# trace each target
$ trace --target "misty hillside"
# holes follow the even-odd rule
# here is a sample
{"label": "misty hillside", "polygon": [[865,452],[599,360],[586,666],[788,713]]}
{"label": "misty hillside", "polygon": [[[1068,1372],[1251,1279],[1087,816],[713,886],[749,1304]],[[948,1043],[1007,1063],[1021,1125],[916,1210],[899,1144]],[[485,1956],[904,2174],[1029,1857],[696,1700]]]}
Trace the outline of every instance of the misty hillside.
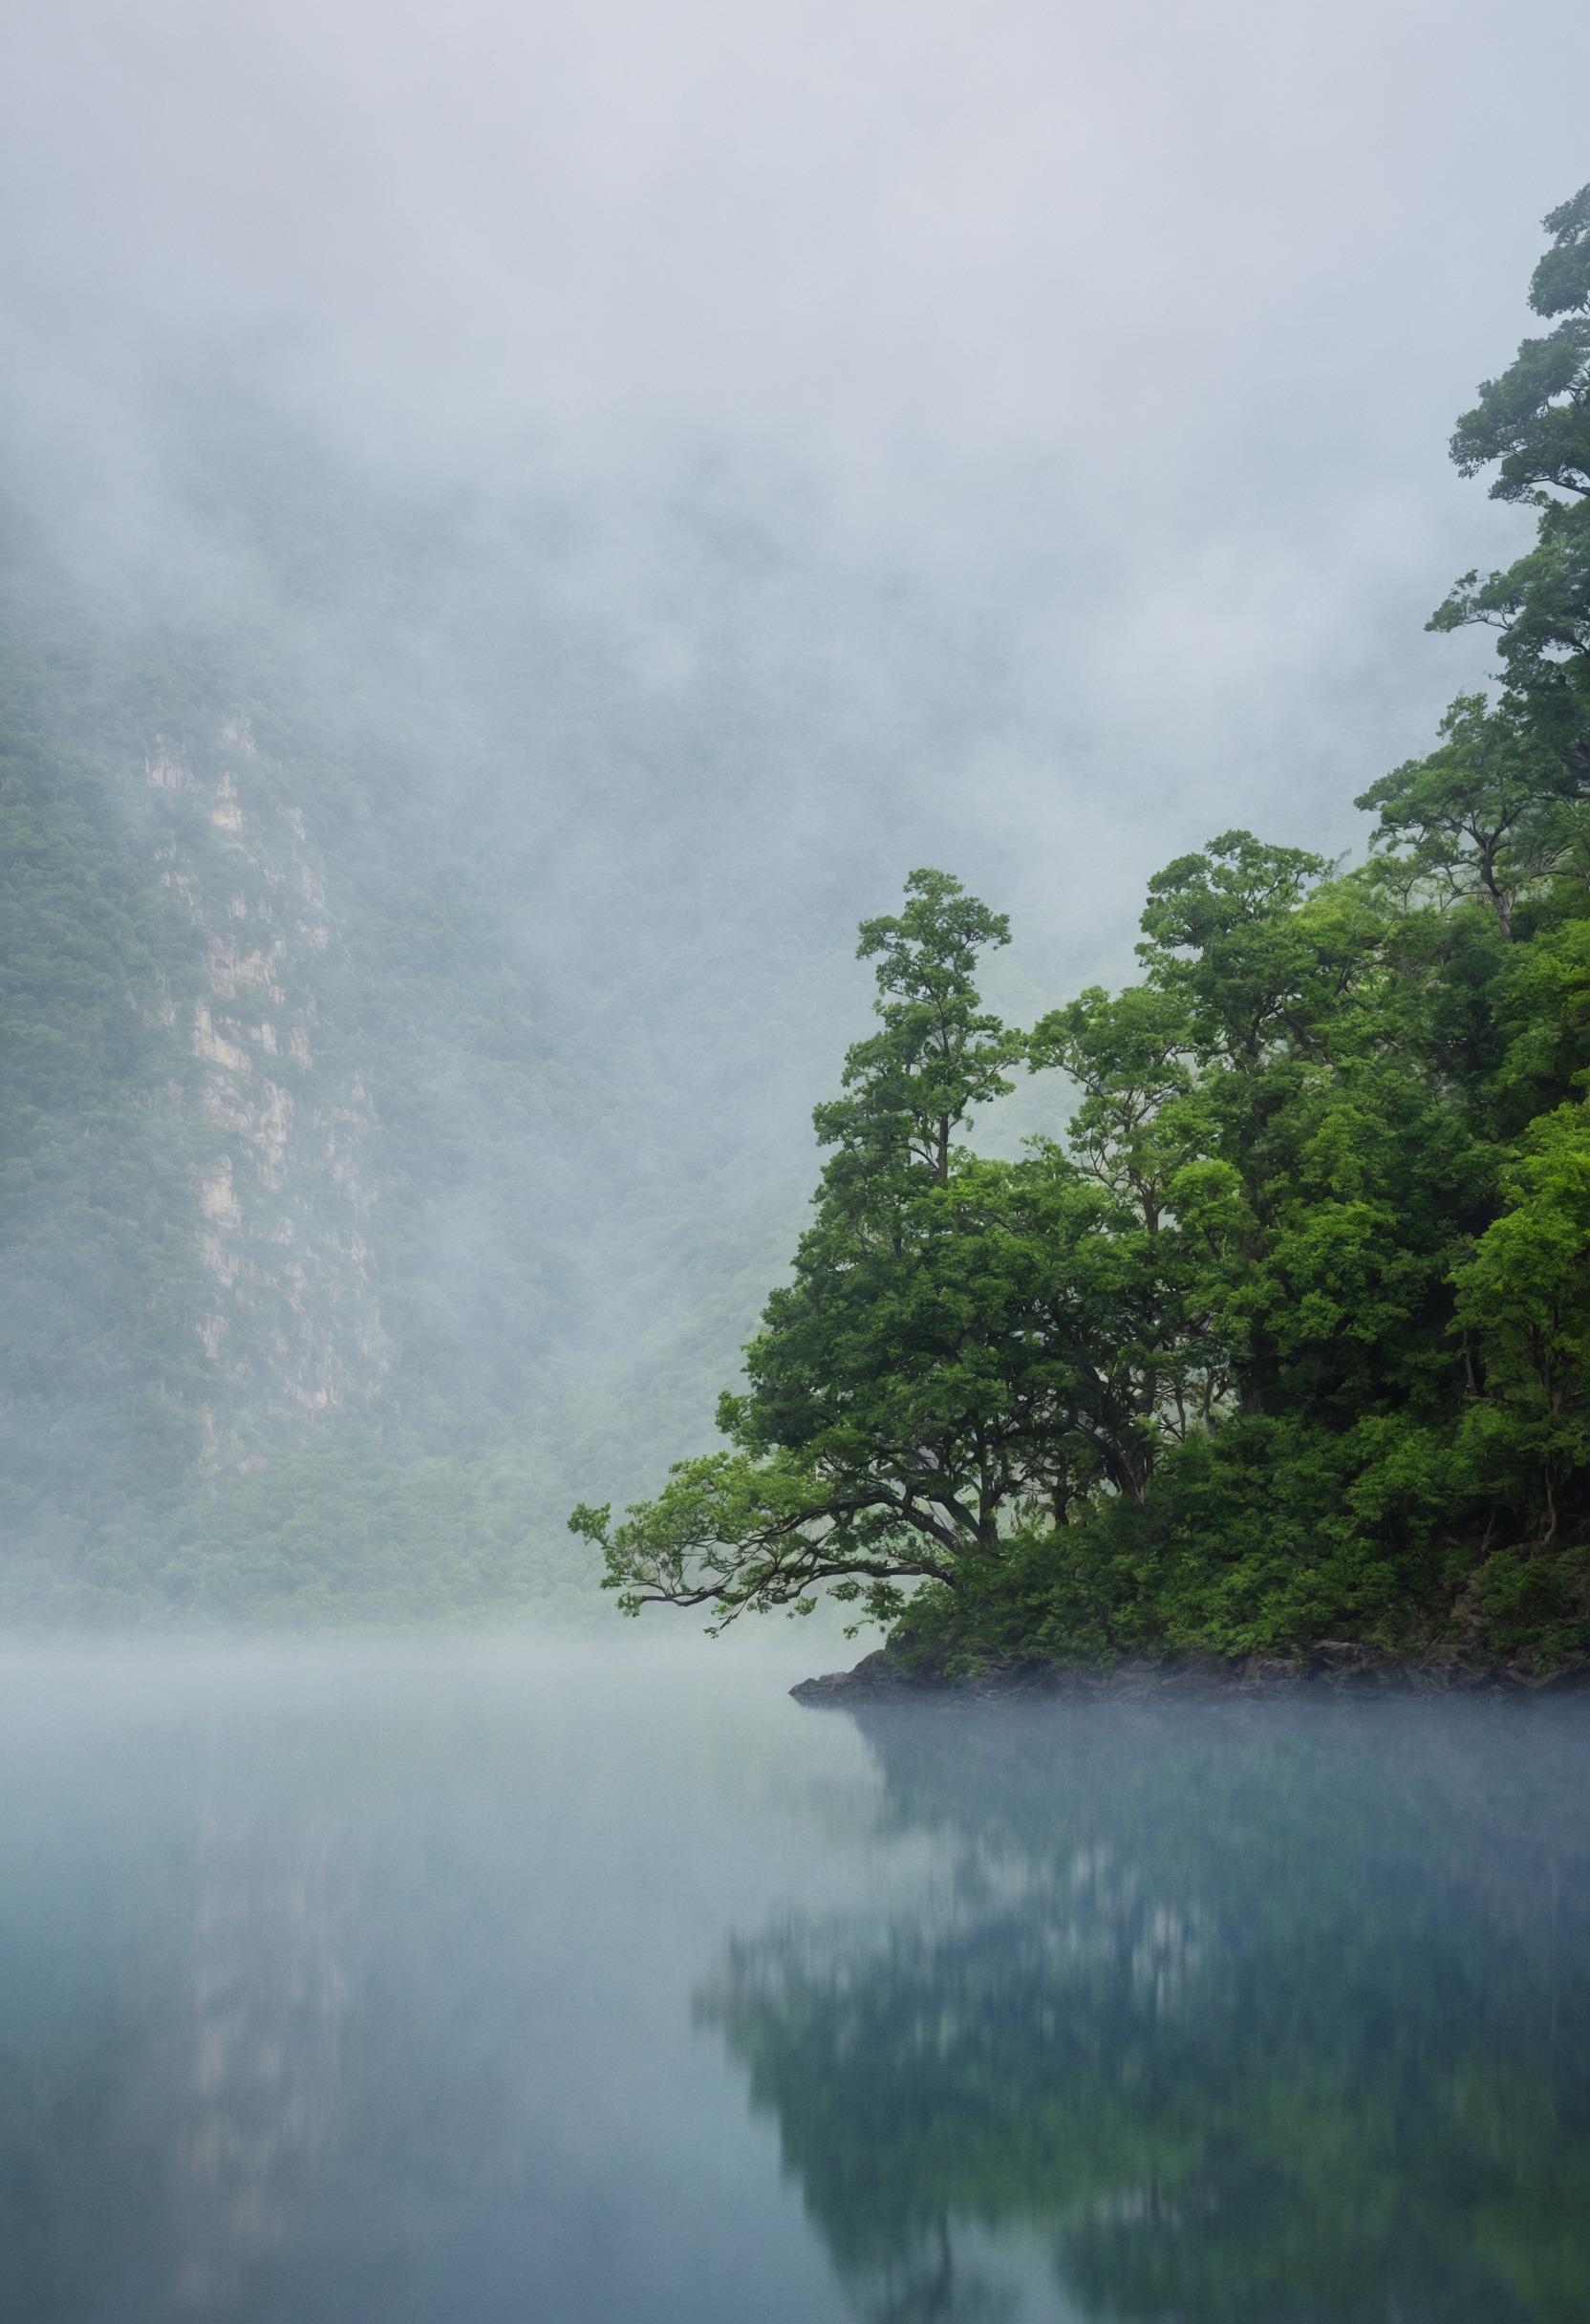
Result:
{"label": "misty hillside", "polygon": [[[1022,1025],[1092,982],[1128,977],[1143,882],[1167,860],[1238,824],[1333,857],[1364,841],[1350,799],[1426,740],[1453,689],[1490,670],[1488,640],[1421,634],[1452,573],[1515,553],[1529,520],[1471,494],[1444,457],[1451,412],[1512,335],[1537,217],[1582,175],[1581,12],[1541,0],[1536,42],[1481,12],[1439,41],[1422,9],[997,11],[987,19],[800,7],[370,12],[75,1],[11,11],[0,85],[0,879],[5,880],[0,1208],[0,1622],[405,1617],[590,1603],[595,1560],[565,1529],[574,1501],[644,1491],[670,1456],[712,1445],[714,1401],[797,1240],[819,1165],[810,1121],[869,1017],[855,932],[919,865],[944,866],[1014,925],[987,999]],[[978,1126],[999,1153],[1064,1119],[1058,1080]]]}
{"label": "misty hillside", "polygon": [[[596,1560],[564,1522],[586,1495],[639,1492],[680,1449],[710,1441],[713,1405],[803,1222],[817,1159],[809,1119],[869,1008],[854,923],[923,858],[983,866],[1026,910],[1004,1002],[1025,1018],[1130,942],[1129,865],[1158,854],[1164,816],[1140,816],[1125,856],[1107,823],[1122,777],[1053,787],[1050,723],[1032,702],[1013,605],[878,569],[768,474],[698,474],[640,505],[527,483],[412,484],[237,403],[208,403],[149,508],[119,509],[91,554],[17,461],[4,543],[4,1331],[5,1528],[0,1620],[393,1620],[591,1607]],[[1010,1101],[1003,1143],[1060,1125],[1064,1096],[1052,1087]],[[1176,802],[1173,827],[1195,838],[1228,781],[1221,764]],[[1083,767],[1098,743],[1072,732],[1063,755]]]}
{"label": "misty hillside", "polygon": [[[812,999],[813,960],[832,962],[820,875],[779,832],[779,755],[763,703],[636,681],[503,545],[404,509],[326,508],[325,482],[273,476],[237,493],[226,514],[241,527],[269,496],[275,537],[249,535],[247,595],[207,592],[190,574],[133,614],[126,597],[62,581],[16,523],[8,549],[4,656],[6,932],[5,1392],[11,1613],[476,1612],[583,1594],[587,1568],[561,1523],[595,1455],[643,1465],[712,1403],[788,1239],[809,1168],[799,1076],[828,1010]],[[764,813],[724,812],[749,768],[773,793]],[[759,991],[744,991],[743,915],[755,913]],[[735,849],[774,865],[754,879]]]}

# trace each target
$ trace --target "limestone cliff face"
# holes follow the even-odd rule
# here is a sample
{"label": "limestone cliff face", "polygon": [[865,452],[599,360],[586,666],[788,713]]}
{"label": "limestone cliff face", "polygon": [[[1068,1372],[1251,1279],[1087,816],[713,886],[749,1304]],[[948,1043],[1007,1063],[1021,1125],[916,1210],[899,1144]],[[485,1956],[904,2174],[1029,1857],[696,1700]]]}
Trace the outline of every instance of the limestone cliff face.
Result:
{"label": "limestone cliff face", "polygon": [[193,742],[158,738],[145,761],[162,881],[188,914],[203,956],[204,997],[192,1003],[187,1036],[198,1071],[183,1103],[194,1136],[193,1196],[207,1298],[193,1321],[213,1384],[200,1413],[205,1443],[201,1464],[212,1473],[254,1467],[324,1419],[369,1397],[389,1366],[370,1246],[376,1184],[373,1154],[376,1110],[358,1066],[338,1056],[326,1028],[322,995],[338,969],[338,936],[328,910],[322,868],[301,809],[287,799],[280,773],[257,748],[245,718]]}

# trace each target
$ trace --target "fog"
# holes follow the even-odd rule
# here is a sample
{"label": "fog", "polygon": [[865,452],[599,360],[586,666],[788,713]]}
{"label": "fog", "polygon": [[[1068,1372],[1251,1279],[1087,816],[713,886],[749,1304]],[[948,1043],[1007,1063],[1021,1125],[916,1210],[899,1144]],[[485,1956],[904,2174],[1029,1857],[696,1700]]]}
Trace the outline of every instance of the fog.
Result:
{"label": "fog", "polygon": [[[1086,930],[1064,938],[1064,966],[1120,957],[1140,878],[1166,847],[1240,815],[1339,845],[1355,829],[1343,793],[1421,735],[1474,655],[1419,631],[1454,568],[1505,554],[1517,530],[1445,463],[1451,419],[1516,339],[1540,212],[1579,182],[1588,32],[1577,9],[1239,7],[828,9],[162,6],[12,9],[3,105],[9,375],[23,473],[82,478],[79,546],[126,495],[162,536],[197,430],[291,425],[352,458],[500,503],[528,481],[581,511],[583,579],[657,684],[677,683],[720,643],[677,532],[754,526],[780,566],[849,581],[843,629],[858,665],[899,660],[904,633],[952,663],[968,730],[918,784],[895,770],[892,871],[932,839],[1009,897],[1046,973],[1060,968],[1049,928],[1086,896]],[[854,695],[862,671],[833,677],[819,606],[770,648],[786,683]],[[892,759],[910,699],[885,699],[851,763]]]}
{"label": "fog", "polygon": [[[281,1320],[224,1311],[192,1381],[118,1339],[104,1288],[74,1299],[78,1368],[17,1393],[10,1429],[29,1479],[90,1439],[158,1374],[211,1493],[261,1471],[360,1412],[425,1457],[497,1461],[492,1517],[552,1560],[569,1497],[642,1489],[661,1460],[710,1442],[712,1400],[797,1232],[816,1162],[806,1125],[870,1001],[852,933],[919,862],[945,865],[1014,918],[1017,942],[989,974],[996,1004],[1025,1021],[1087,981],[1128,976],[1144,878],[1174,853],[1235,824],[1333,854],[1361,843],[1351,796],[1429,738],[1444,702],[1489,665],[1485,640],[1422,633],[1455,572],[1515,552],[1527,525],[1449,466],[1450,424],[1519,337],[1541,213],[1584,179],[1582,11],[1440,6],[836,7],[23,5],[0,32],[4,506],[39,669],[30,713],[119,791],[127,861],[179,865],[208,981],[207,1091],[187,1118],[225,1127],[236,1154],[192,1162],[226,1300],[265,1283]],[[259,1030],[222,1024],[216,929],[254,893],[169,822],[167,791],[239,816],[256,884],[320,883],[319,951],[271,972],[322,1083],[297,1105],[299,1147],[262,1161],[265,1113],[219,1088]],[[131,1489],[118,1470],[93,1500],[38,1486],[79,1548]],[[290,1283],[263,1258],[283,1186],[311,1253]],[[1022,1091],[995,1142],[1059,1122],[1049,1087]]]}
{"label": "fog", "polygon": [[10,2313],[117,2324],[165,2314],[256,2324],[319,2317],[654,2319],[1108,2318],[1146,2282],[1170,2288],[1156,2313],[1551,2318],[1582,2306],[1589,1877],[1583,1706],[1325,1701],[816,1713],[784,1698],[780,1654],[536,1645],[118,1645],[10,1647],[0,1657],[0,1842],[4,1842],[0,2282]]}

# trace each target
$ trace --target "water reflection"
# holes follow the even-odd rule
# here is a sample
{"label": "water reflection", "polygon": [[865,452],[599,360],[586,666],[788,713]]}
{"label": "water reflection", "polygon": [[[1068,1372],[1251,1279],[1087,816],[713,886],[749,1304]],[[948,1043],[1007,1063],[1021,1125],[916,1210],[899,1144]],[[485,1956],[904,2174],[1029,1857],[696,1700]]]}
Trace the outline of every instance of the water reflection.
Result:
{"label": "water reflection", "polygon": [[22,1657],[0,1687],[0,2316],[28,2324],[840,2324],[844,2298],[717,2043],[692,2031],[689,1994],[732,1925],[793,1894],[853,1897],[866,1890],[868,1851],[854,1844],[878,1788],[855,1736],[807,1721],[783,1698],[787,1672],[577,1652],[168,1655],[149,1665]]}
{"label": "water reflection", "polygon": [[288,1862],[275,1862],[247,1820],[228,1822],[212,1810],[201,1821],[195,1848],[191,1966],[192,2028],[183,2062],[191,2078],[174,2145],[173,2306],[202,2314],[234,2311],[246,2292],[251,2270],[279,2241],[308,2180],[321,2164],[338,2130],[339,2037],[350,1996],[351,1901],[338,1890],[346,1865],[337,1830],[323,1821],[299,1838]]}
{"label": "water reflection", "polygon": [[868,1720],[797,1711],[781,1673],[751,1663],[460,1649],[456,1655],[172,1655],[140,1669],[35,1658],[0,1667],[0,2317],[59,2324],[812,2324],[1155,2319],[1167,2324],[1500,2324],[1590,2316],[1590,1716],[1560,1709],[1141,1713],[1122,1707]]}
{"label": "water reflection", "polygon": [[[1590,1723],[1579,1711],[1380,1705],[1300,1711],[1216,1706],[1158,1715],[1116,1710],[862,1714],[894,1829],[932,1831],[948,1851],[934,1892],[884,1917],[792,1918],[733,1947],[698,2006],[748,2075],[843,2277],[876,2322],[1035,2313],[1198,2324],[1585,2318],[1590,2302]],[[1019,2287],[987,2254],[1035,2236],[1049,2257],[1049,2287]]]}

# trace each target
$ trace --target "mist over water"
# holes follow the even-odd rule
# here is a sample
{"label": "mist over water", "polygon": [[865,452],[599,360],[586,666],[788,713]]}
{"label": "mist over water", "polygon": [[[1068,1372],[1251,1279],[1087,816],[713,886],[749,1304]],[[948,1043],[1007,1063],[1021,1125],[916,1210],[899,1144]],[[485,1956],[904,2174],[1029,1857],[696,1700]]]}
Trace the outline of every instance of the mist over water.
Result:
{"label": "mist over water", "polygon": [[479,2318],[1055,2317],[1567,2318],[1590,2292],[1579,2188],[1590,2161],[1588,1726],[1581,1709],[1357,1703],[850,1714],[801,1711],[782,1692],[797,1656],[764,1651],[515,1647],[10,1650],[0,1728],[7,2211],[0,2245],[8,2313],[66,2319]]}

